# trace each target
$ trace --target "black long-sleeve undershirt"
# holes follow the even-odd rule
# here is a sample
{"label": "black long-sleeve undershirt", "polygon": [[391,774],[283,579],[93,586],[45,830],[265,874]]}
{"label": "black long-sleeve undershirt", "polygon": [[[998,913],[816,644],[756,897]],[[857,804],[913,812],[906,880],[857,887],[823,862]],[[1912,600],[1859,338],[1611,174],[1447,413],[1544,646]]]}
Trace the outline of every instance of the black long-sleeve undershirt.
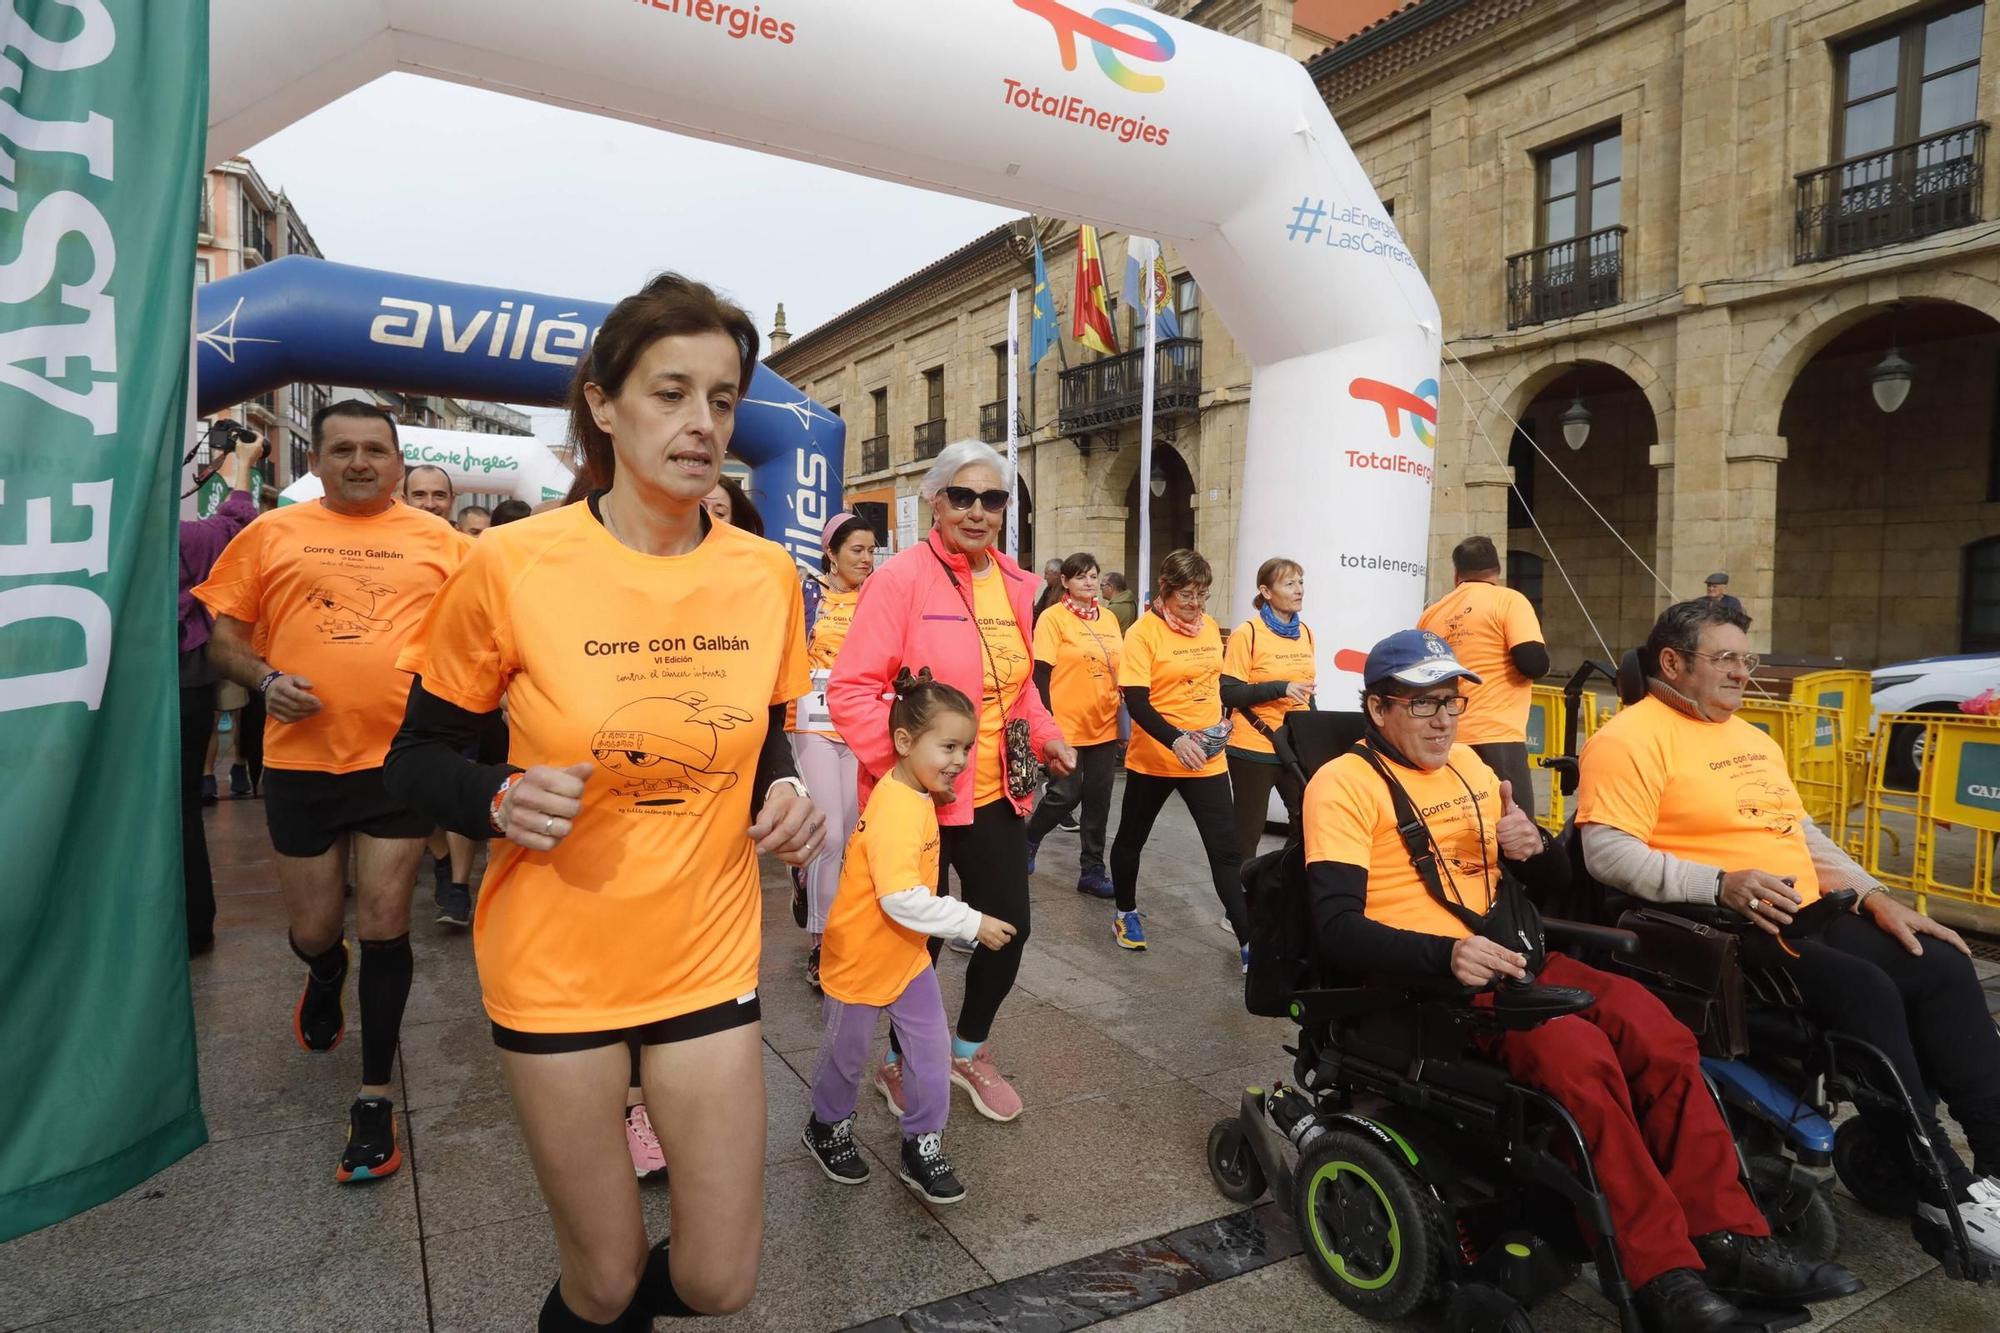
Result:
{"label": "black long-sleeve undershirt", "polygon": [[[475,838],[492,837],[491,801],[507,776],[523,770],[510,764],[485,764],[464,758],[464,751],[475,743],[491,714],[474,713],[427,692],[420,676],[412,682],[403,722],[384,761],[384,785],[394,798],[435,819],[446,829]],[[766,736],[758,757],[751,795],[753,820],[759,812],[772,783],[798,774],[785,728],[785,705],[770,706]]]}
{"label": "black long-sleeve undershirt", "polygon": [[1510,660],[1515,670],[1524,677],[1530,680],[1538,679],[1547,674],[1551,665],[1550,655],[1545,644],[1538,641],[1515,644],[1509,651]]}
{"label": "black long-sleeve undershirt", "polygon": [[1168,749],[1172,748],[1182,732],[1167,721],[1150,702],[1150,689],[1144,686],[1125,686],[1121,691],[1130,720],[1146,734]]}
{"label": "black long-sleeve undershirt", "polygon": [[1220,694],[1224,710],[1245,709],[1284,698],[1291,682],[1280,680],[1252,684],[1224,673],[1220,678]]}
{"label": "black long-sleeve undershirt", "polygon": [[[1368,874],[1366,867],[1343,862],[1321,861],[1308,864],[1308,889],[1321,962],[1328,973],[1350,984],[1371,977],[1449,975],[1454,939],[1398,928],[1369,918],[1366,913]],[[1502,866],[1536,894],[1559,892],[1569,883],[1570,862],[1562,847],[1544,834],[1542,852],[1520,862],[1502,859]]]}
{"label": "black long-sleeve undershirt", "polygon": [[1037,661],[1033,669],[1033,680],[1045,707],[1053,711],[1051,696],[1053,665],[1047,662]]}

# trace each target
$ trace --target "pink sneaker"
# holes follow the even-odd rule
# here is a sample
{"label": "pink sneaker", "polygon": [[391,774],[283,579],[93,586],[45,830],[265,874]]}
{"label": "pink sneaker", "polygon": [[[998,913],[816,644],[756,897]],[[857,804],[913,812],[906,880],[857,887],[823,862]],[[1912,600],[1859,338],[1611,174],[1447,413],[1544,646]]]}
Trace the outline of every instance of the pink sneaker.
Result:
{"label": "pink sneaker", "polygon": [[644,1179],[664,1171],[666,1166],[662,1149],[644,1104],[637,1104],[628,1108],[625,1118],[628,1146],[636,1177]]}
{"label": "pink sneaker", "polygon": [[976,1110],[988,1119],[1001,1122],[1011,1121],[1022,1112],[1023,1102],[1016,1090],[999,1074],[993,1061],[989,1043],[980,1047],[970,1059],[952,1058],[950,1077],[953,1083],[967,1092]]}
{"label": "pink sneaker", "polygon": [[886,1061],[877,1068],[872,1085],[882,1094],[893,1115],[900,1119],[905,1113],[902,1067],[899,1062]]}

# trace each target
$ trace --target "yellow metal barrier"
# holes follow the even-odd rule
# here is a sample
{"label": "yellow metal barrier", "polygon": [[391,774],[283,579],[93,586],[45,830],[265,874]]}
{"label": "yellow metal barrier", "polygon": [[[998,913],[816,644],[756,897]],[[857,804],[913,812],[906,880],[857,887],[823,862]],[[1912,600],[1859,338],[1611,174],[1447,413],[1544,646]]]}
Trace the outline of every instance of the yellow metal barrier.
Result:
{"label": "yellow metal barrier", "polygon": [[[1883,884],[1915,894],[1920,911],[1931,894],[1986,907],[2000,907],[1994,884],[1995,842],[2000,839],[2000,719],[1973,715],[1887,714],[1880,721],[1870,753],[1863,814],[1860,858],[1863,867]],[[1904,724],[1922,728],[1924,764],[1917,792],[1889,789],[1885,776],[1891,727]],[[1893,864],[1885,857],[1885,843],[1900,843],[1891,821],[1907,821],[1913,828],[1907,865],[1899,847]],[[1967,851],[1963,873],[1952,873]]]}
{"label": "yellow metal barrier", "polygon": [[[1565,718],[1565,695],[1560,687],[1536,685],[1532,689],[1527,728],[1527,746],[1531,771],[1546,771],[1549,776],[1549,797],[1537,821],[1551,833],[1560,833],[1567,814],[1567,799],[1562,793],[1560,775],[1554,771],[1541,769],[1540,758],[1564,755],[1569,749]],[[1586,690],[1579,699],[1577,749],[1595,732],[1599,718],[1598,697]]]}
{"label": "yellow metal barrier", "polygon": [[[1811,673],[1795,678],[1792,684],[1792,702],[1839,711],[1843,724],[1838,747],[1846,798],[1843,808],[1850,813],[1866,791],[1872,738],[1872,678],[1869,672],[1854,670],[1833,670]],[[1830,826],[1826,831],[1854,852],[1857,829],[1850,819],[1847,838]]]}

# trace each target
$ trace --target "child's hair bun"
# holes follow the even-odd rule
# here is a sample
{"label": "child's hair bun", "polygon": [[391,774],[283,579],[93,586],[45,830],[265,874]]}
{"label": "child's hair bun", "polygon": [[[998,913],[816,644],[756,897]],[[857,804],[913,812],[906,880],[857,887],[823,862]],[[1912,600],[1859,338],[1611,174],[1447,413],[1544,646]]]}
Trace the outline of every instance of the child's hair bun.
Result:
{"label": "child's hair bun", "polygon": [[921,687],[932,683],[933,677],[930,669],[926,665],[913,674],[907,667],[901,669],[892,684],[893,691],[898,698],[905,698]]}

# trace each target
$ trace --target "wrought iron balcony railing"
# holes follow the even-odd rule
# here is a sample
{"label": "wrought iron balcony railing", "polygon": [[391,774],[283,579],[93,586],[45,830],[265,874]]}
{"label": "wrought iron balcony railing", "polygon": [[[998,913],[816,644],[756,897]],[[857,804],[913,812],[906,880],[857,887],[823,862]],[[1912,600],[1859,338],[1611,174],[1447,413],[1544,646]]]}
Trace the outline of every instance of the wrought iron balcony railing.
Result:
{"label": "wrought iron balcony railing", "polygon": [[1621,224],[1545,245],[1507,258],[1508,322],[1509,329],[1544,323],[1619,304],[1622,299],[1622,241],[1627,229]]}
{"label": "wrought iron balcony railing", "polygon": [[[1059,427],[1066,436],[1083,433],[1139,419],[1143,400],[1143,347],[1060,372]],[[1156,344],[1154,408],[1156,418],[1186,415],[1198,411],[1202,376],[1202,342],[1197,338],[1172,338]]]}
{"label": "wrought iron balcony railing", "polygon": [[889,466],[888,436],[884,434],[867,438],[861,441],[860,471],[864,474],[886,471]]}
{"label": "wrought iron balcony railing", "polygon": [[918,424],[914,430],[915,457],[920,460],[935,458],[945,445],[946,421],[941,417]]}
{"label": "wrought iron balcony railing", "polygon": [[[1007,404],[1004,399],[981,405],[980,411],[980,440],[990,444],[1003,443],[1007,436],[1005,409]],[[1027,433],[1017,410],[1016,417],[1016,435],[1023,436]]]}
{"label": "wrought iron balcony railing", "polygon": [[1983,161],[1987,124],[1979,121],[1908,143],[1797,174],[1795,259],[1802,263],[1866,251],[1977,223],[1982,215]]}

